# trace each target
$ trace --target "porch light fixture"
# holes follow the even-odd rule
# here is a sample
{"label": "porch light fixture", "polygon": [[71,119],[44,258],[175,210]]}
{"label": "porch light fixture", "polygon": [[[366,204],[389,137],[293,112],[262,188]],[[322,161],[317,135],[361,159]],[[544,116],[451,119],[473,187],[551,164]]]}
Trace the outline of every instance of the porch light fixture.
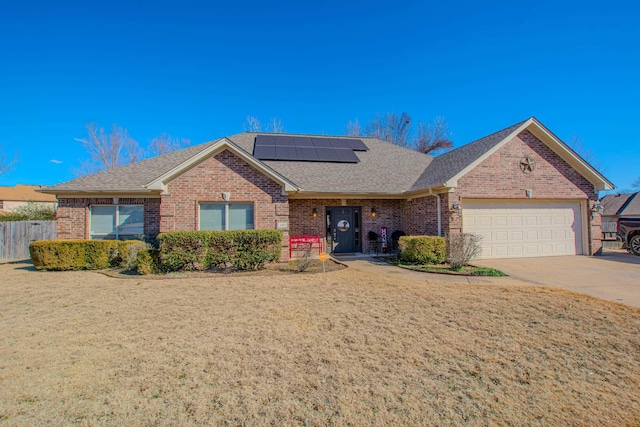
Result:
{"label": "porch light fixture", "polygon": [[599,201],[594,203],[590,210],[591,212],[591,218],[594,219],[596,213],[601,214],[603,213],[603,207],[602,205]]}
{"label": "porch light fixture", "polygon": [[459,202],[454,202],[452,206],[453,211],[454,211],[458,214],[460,214],[462,210],[462,208]]}
{"label": "porch light fixture", "polygon": [[316,208],[313,208],[312,213],[312,217],[315,218],[318,216],[318,212]]}
{"label": "porch light fixture", "polygon": [[374,218],[376,217],[377,212],[374,206],[373,208],[372,206],[371,211],[371,217]]}

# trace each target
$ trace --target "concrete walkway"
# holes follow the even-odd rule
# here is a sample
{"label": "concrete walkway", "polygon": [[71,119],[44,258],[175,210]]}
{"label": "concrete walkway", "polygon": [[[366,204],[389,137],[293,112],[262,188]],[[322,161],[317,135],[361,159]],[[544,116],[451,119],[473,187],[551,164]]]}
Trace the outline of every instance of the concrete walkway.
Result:
{"label": "concrete walkway", "polygon": [[474,265],[496,268],[516,279],[534,284],[560,287],[577,292],[586,294],[607,300],[618,302],[633,306],[640,307],[640,257],[621,251],[611,251],[599,256],[568,256],[533,258],[484,260],[473,261]]}
{"label": "concrete walkway", "polygon": [[401,278],[410,278],[416,280],[426,281],[428,283],[444,282],[449,283],[481,284],[484,283],[495,283],[497,279],[502,279],[499,277],[480,277],[430,273],[414,271],[394,266],[383,261],[367,255],[356,255],[352,256],[331,256],[336,261],[346,265],[352,269]]}

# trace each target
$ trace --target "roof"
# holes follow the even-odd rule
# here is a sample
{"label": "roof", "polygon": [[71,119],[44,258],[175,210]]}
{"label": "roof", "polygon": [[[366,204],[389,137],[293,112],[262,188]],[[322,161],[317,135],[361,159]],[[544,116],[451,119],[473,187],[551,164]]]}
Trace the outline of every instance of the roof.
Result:
{"label": "roof", "polygon": [[55,195],[49,194],[44,194],[34,191],[43,187],[34,185],[17,184],[15,187],[7,186],[0,186],[0,200],[5,201],[22,201],[26,202],[30,201],[35,202],[55,202],[56,199]]}
{"label": "roof", "polygon": [[640,192],[630,194],[609,194],[602,198],[601,203],[603,207],[603,216],[640,216]]}
{"label": "roof", "polygon": [[413,185],[411,189],[416,190],[441,185],[452,179],[475,161],[479,159],[497,145],[503,141],[517,129],[528,121],[525,120],[482,138],[445,153],[435,158],[431,164]]}
{"label": "roof", "polygon": [[[437,188],[441,189],[456,187],[458,179],[525,129],[529,130],[594,184],[595,189],[610,189],[614,186],[533,117],[436,157],[421,153],[374,138],[315,135],[303,135],[327,138],[347,138],[360,139],[368,147],[368,151],[356,151],[359,163],[342,163],[295,161],[260,160],[252,156],[256,137],[264,133],[246,132],[191,147],[164,155],[49,187],[40,191],[54,194],[71,193],[158,193],[166,189],[166,184],[200,161],[225,149],[232,151],[257,169],[284,185],[285,191],[301,195],[329,196],[339,194],[401,196]],[[294,134],[278,134],[288,136],[302,136]]]}
{"label": "roof", "polygon": [[[374,138],[358,137],[368,147],[368,151],[356,151],[359,163],[304,162],[298,161],[279,161],[265,160],[263,163],[292,181],[299,188],[301,193],[333,193],[400,194],[406,191],[411,183],[415,182],[434,158],[430,156]],[[256,133],[243,133],[227,137],[246,151],[252,154]],[[321,136],[325,138],[346,138],[340,137]]]}

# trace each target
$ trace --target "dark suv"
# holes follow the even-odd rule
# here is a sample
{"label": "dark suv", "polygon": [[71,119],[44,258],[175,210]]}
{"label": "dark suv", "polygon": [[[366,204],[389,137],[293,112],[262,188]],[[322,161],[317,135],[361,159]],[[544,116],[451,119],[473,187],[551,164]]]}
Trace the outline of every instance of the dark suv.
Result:
{"label": "dark suv", "polygon": [[619,218],[617,221],[617,233],[618,235],[626,245],[628,251],[636,255],[640,256],[640,218]]}

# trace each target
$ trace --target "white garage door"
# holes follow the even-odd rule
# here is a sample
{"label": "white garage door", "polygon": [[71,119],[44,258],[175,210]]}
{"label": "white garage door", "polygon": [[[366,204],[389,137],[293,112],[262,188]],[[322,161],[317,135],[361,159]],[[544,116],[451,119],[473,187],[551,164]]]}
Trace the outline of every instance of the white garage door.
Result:
{"label": "white garage door", "polygon": [[481,258],[511,258],[582,254],[581,221],[579,202],[547,202],[463,201],[463,231],[483,235]]}

